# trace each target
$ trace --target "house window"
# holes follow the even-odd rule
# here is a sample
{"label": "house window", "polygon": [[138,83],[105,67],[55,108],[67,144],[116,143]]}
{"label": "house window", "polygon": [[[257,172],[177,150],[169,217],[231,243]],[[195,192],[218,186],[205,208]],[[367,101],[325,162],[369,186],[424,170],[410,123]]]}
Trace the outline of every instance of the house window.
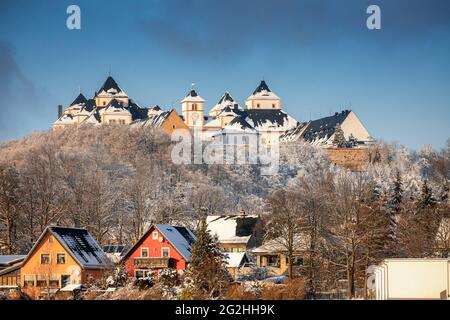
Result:
{"label": "house window", "polygon": [[47,286],[47,280],[45,275],[37,275],[36,278],[36,286],[39,287],[43,287]]}
{"label": "house window", "polygon": [[40,263],[43,264],[50,264],[50,254],[44,253],[41,254]]}
{"label": "house window", "polygon": [[166,247],[163,247],[161,250],[162,255],[161,253],[162,258],[169,258],[170,254],[170,248]]}
{"label": "house window", "polygon": [[49,236],[48,241],[49,243],[53,243],[53,238],[54,240],[53,236]]}
{"label": "house window", "polygon": [[158,232],[156,231],[155,230],[152,234],[152,238],[153,240],[157,240],[158,238]]}
{"label": "house window", "polygon": [[66,263],[65,254],[66,253],[58,253],[57,256],[57,264],[64,264]]}
{"label": "house window", "polygon": [[141,257],[144,258],[148,257],[149,249],[147,248],[141,248]]}
{"label": "house window", "polygon": [[59,287],[59,280],[58,276],[54,275],[50,275],[49,280],[49,286],[52,287]]}
{"label": "house window", "polygon": [[35,282],[34,275],[24,275],[24,287],[33,286],[35,286]]}
{"label": "house window", "polygon": [[64,287],[70,284],[70,275],[61,275],[61,287]]}
{"label": "house window", "polygon": [[136,279],[143,278],[143,277],[147,277],[152,274],[152,271],[148,270],[136,270],[134,271],[135,277]]}
{"label": "house window", "polygon": [[267,265],[271,267],[280,267],[280,257],[277,255],[269,255],[271,256],[267,256]]}

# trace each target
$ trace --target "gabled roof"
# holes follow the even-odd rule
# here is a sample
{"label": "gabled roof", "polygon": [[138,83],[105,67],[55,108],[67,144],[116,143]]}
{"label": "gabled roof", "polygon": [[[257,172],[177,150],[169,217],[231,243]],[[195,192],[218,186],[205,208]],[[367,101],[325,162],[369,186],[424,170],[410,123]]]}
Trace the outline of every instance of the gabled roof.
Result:
{"label": "gabled roof", "polygon": [[26,255],[0,255],[0,268],[5,268],[22,261],[25,259]]}
{"label": "gabled roof", "polygon": [[298,123],[298,125],[292,129],[291,129],[287,131],[279,137],[280,141],[285,142],[290,141],[294,141],[298,140],[306,129],[309,124],[309,122],[304,122],[302,123]]}
{"label": "gabled roof", "polygon": [[237,268],[241,267],[244,263],[248,261],[248,259],[245,252],[226,252],[225,251],[224,256],[226,262],[226,266],[229,268]]}
{"label": "gabled roof", "polygon": [[265,91],[267,92],[271,92],[270,88],[268,86],[265,81],[266,80],[262,80],[256,89],[254,90],[253,95],[254,95],[261,92]]}
{"label": "gabled roof", "polygon": [[252,235],[253,235],[259,219],[258,215],[220,215],[218,216],[207,216],[207,228],[209,232],[213,235],[217,235],[218,239],[220,243],[248,243]]}
{"label": "gabled roof", "polygon": [[297,121],[286,113],[281,110],[277,109],[253,109],[249,110],[246,110],[246,115],[245,120],[253,127],[258,130],[264,130],[285,131],[289,130],[293,128],[298,125],[298,121]]}
{"label": "gabled roof", "polygon": [[182,103],[187,101],[200,102],[204,102],[204,99],[200,96],[198,94],[195,90],[196,89],[191,89],[185,97],[181,102]]}
{"label": "gabled roof", "polygon": [[73,116],[69,114],[63,114],[59,119],[54,122],[54,124],[71,124],[75,123],[75,120]]}
{"label": "gabled roof", "polygon": [[70,105],[71,106],[77,105],[79,104],[83,104],[87,102],[88,101],[85,96],[81,93],[80,93]]}
{"label": "gabled roof", "polygon": [[248,100],[255,99],[259,99],[276,100],[280,98],[274,93],[273,93],[264,80],[263,79],[257,88],[256,88],[251,96],[246,99]]}
{"label": "gabled roof", "polygon": [[222,133],[234,133],[232,132],[239,133],[258,133],[256,129],[251,126],[248,122],[241,117],[237,116],[232,120],[222,129]]}
{"label": "gabled roof", "polygon": [[104,252],[87,230],[78,228],[59,227],[55,226],[56,227],[47,227],[36,242],[28,254],[23,263],[25,263],[31,256],[44,237],[48,232],[54,236],[56,240],[60,243],[71,257],[84,269],[105,269],[110,267],[111,263]]}
{"label": "gabled roof", "polygon": [[227,90],[221,98],[217,104],[212,108],[210,112],[215,111],[223,110],[224,108],[229,107],[237,109],[242,110],[242,109],[239,105],[232,97]]}
{"label": "gabled roof", "polygon": [[335,133],[336,125],[341,125],[350,113],[350,110],[345,110],[341,112],[337,112],[332,116],[326,117],[311,121],[308,126],[305,130],[303,134],[303,139],[309,142],[313,142],[319,140],[325,141],[329,139]]}
{"label": "gabled roof", "polygon": [[167,224],[153,224],[144,234],[130,249],[127,253],[123,256],[122,261],[126,259],[149,235],[152,229],[156,228],[167,240],[181,255],[186,261],[190,260],[192,250],[192,246],[195,240],[195,236],[193,232],[189,229],[185,227],[174,226]]}
{"label": "gabled roof", "polygon": [[106,93],[113,94],[113,95],[121,93],[121,94],[126,95],[124,91],[120,88],[116,81],[110,76],[108,76],[108,77],[101,87],[98,92],[99,94],[103,92]]}

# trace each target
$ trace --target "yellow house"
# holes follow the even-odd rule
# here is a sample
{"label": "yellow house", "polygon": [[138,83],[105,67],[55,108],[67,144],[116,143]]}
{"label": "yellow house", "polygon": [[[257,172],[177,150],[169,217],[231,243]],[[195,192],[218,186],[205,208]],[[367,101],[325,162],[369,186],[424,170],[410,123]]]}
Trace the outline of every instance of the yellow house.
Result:
{"label": "yellow house", "polygon": [[[252,252],[256,257],[257,266],[266,269],[269,275],[283,275],[288,273],[289,262],[288,260],[286,240],[281,237],[267,241],[261,246],[252,250]],[[305,239],[299,235],[294,237],[294,251],[292,264],[294,273],[298,272],[303,264],[303,254],[306,249]]]}
{"label": "yellow house", "polygon": [[60,227],[47,227],[44,231],[28,254],[23,263],[20,271],[22,291],[34,299],[43,298],[49,298],[54,295],[59,291],[72,291],[81,287],[81,285],[89,283],[102,278],[104,274],[112,265],[106,255],[101,248],[89,233],[84,229]]}

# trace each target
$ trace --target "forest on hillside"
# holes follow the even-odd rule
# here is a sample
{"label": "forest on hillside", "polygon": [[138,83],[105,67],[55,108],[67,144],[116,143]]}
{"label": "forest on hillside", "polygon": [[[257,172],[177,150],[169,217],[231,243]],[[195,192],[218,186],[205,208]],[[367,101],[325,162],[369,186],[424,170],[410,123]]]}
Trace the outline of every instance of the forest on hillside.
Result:
{"label": "forest on hillside", "polygon": [[0,254],[26,254],[47,225],[73,226],[87,228],[100,244],[136,242],[152,222],[182,224],[196,229],[195,223],[202,214],[235,214],[242,210],[248,213],[261,215],[265,225],[266,239],[284,238],[287,249],[292,248],[292,234],[307,234],[307,261],[303,270],[309,294],[334,288],[338,279],[347,279],[349,295],[354,295],[355,287],[362,287],[367,267],[386,257],[416,257],[443,256],[447,254],[450,232],[437,238],[439,225],[444,218],[449,217],[450,142],[440,151],[426,146],[416,152],[409,152],[405,147],[395,144],[379,143],[370,147],[370,162],[365,171],[355,172],[329,164],[324,150],[299,141],[280,145],[280,167],[277,175],[263,176],[258,165],[176,165],[171,162],[172,143],[169,136],[152,128],[134,129],[127,126],[109,126],[93,127],[85,126],[34,133],[22,139],[0,144]]}

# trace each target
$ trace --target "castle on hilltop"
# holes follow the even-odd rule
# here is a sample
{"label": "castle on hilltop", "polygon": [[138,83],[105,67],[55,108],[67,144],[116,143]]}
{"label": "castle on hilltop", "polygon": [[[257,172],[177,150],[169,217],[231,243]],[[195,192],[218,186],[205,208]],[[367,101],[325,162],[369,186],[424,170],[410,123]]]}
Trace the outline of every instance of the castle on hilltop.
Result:
{"label": "castle on hilltop", "polygon": [[281,98],[272,91],[263,79],[257,87],[245,101],[245,106],[241,107],[233,98],[227,90],[214,107],[205,116],[205,101],[193,87],[181,101],[181,115],[174,109],[164,111],[158,106],[145,108],[140,106],[132,100],[110,75],[92,99],[87,99],[81,92],[67,108],[63,110],[62,105],[58,106],[58,119],[54,122],[53,127],[58,128],[74,125],[83,124],[99,125],[106,124],[127,124],[137,127],[150,127],[159,128],[169,133],[177,129],[198,130],[204,140],[210,141],[220,137],[236,134],[257,136],[267,143],[276,140],[284,142],[302,139],[311,143],[323,146],[338,144],[364,145],[374,141],[362,123],[353,111],[347,110],[337,112],[332,116],[305,122],[299,122],[282,110]]}

